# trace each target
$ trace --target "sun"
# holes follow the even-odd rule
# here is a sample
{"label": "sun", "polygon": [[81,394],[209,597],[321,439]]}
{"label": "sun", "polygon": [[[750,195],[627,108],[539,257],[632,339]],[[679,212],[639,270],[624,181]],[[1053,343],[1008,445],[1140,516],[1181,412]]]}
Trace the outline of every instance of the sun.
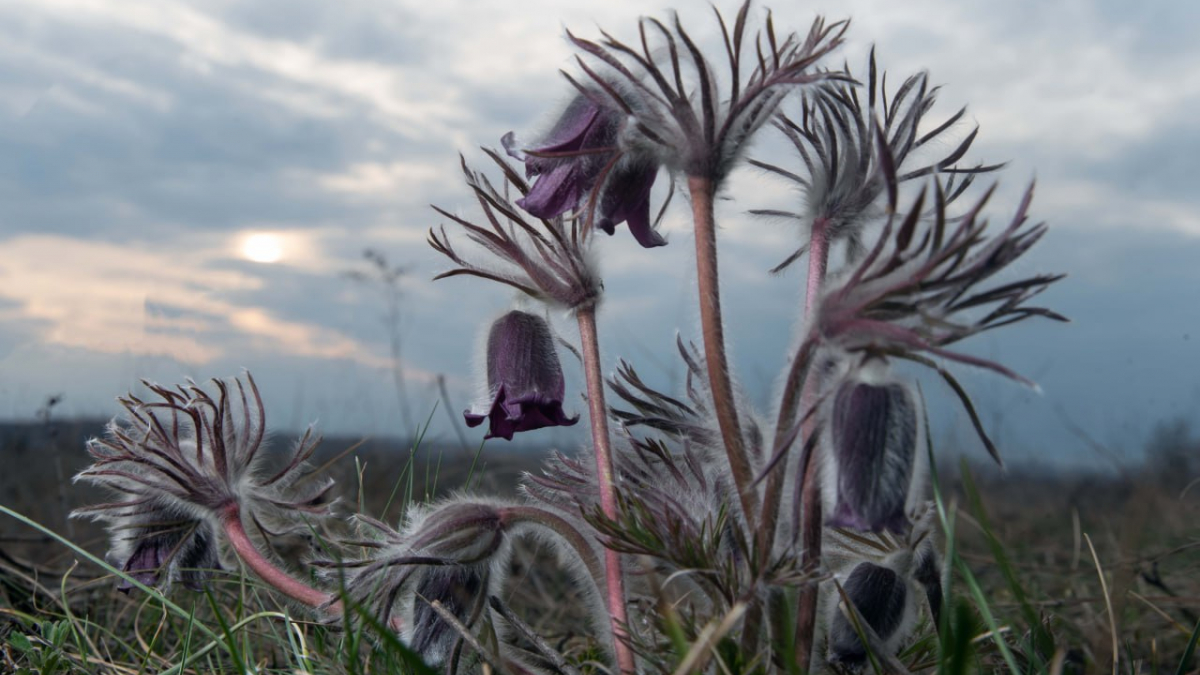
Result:
{"label": "sun", "polygon": [[248,236],[243,240],[241,247],[241,253],[243,257],[251,261],[266,264],[278,262],[283,258],[284,252],[283,240],[280,235],[268,233],[256,233]]}

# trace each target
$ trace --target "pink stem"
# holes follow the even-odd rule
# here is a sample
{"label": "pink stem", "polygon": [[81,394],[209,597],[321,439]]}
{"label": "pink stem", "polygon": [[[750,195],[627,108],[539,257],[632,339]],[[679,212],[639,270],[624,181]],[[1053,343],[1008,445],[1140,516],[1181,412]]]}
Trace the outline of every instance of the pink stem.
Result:
{"label": "pink stem", "polygon": [[[580,333],[582,353],[588,396],[589,412],[602,510],[607,518],[616,520],[617,512],[613,462],[608,425],[603,376],[600,363],[594,304],[577,310],[576,314]],[[606,581],[606,598],[614,635],[614,650],[620,671],[624,673],[636,673],[634,656],[625,640],[627,619],[621,559],[618,552],[605,548]]]}
{"label": "pink stem", "polygon": [[756,513],[756,504],[752,490],[753,472],[745,451],[732,386],[725,346],[720,298],[715,227],[713,208],[714,186],[712,180],[690,175],[688,182],[691,198],[697,258],[697,279],[704,349],[713,404],[732,475],[747,524],[753,523]]}
{"label": "pink stem", "polygon": [[[821,456],[815,446],[801,468],[803,472],[801,494],[801,541],[802,545],[801,562],[804,571],[814,574],[818,571],[821,554],[823,517],[818,465]],[[805,307],[805,326],[811,323],[827,270],[829,250],[829,222],[823,218],[816,218],[813,223],[809,249],[809,263]],[[797,668],[807,672],[812,657],[818,595],[818,584],[810,582],[801,587],[798,603],[795,639]],[[806,413],[815,401],[819,382],[813,377],[806,377],[800,407],[801,413]],[[811,416],[804,422],[799,447],[804,447],[812,433],[815,417]]]}
{"label": "pink stem", "polygon": [[240,508],[236,505],[231,505],[222,512],[221,523],[230,543],[238,557],[261,579],[287,597],[300,603],[330,615],[340,615],[342,611],[341,601],[335,601],[334,596],[307,585],[279,568],[262,554],[249,538],[241,521]]}

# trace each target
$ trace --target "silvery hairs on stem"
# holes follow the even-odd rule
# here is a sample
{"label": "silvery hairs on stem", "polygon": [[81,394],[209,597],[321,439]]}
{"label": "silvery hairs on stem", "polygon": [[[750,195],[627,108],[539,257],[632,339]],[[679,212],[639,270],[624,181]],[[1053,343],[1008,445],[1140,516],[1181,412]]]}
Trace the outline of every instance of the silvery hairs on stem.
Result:
{"label": "silvery hairs on stem", "polygon": [[[709,612],[728,610],[736,599],[754,595],[766,585],[795,584],[810,577],[801,571],[798,557],[790,550],[761,565],[743,514],[717,428],[701,355],[678,339],[679,353],[685,365],[685,394],[676,398],[648,386],[629,363],[621,362],[614,377],[608,381],[610,390],[621,400],[610,408],[610,418],[620,425],[613,444],[618,508],[615,518],[606,518],[598,506],[598,489],[586,450],[578,457],[555,456],[538,475],[524,475],[523,490],[533,498],[562,509],[581,511],[610,547],[651,566],[645,570],[670,578],[674,589],[687,588],[687,605]],[[758,457],[763,451],[763,434],[754,412],[741,400],[746,447]],[[645,609],[653,615],[654,606]]]}
{"label": "silvery hairs on stem", "polygon": [[109,422],[106,437],[93,439],[86,445],[94,463],[74,478],[115,492],[117,500],[76,510],[73,514],[106,521],[112,537],[110,558],[141,582],[166,586],[179,579],[194,587],[202,578],[201,573],[185,568],[212,566],[220,559],[218,547],[221,518],[236,517],[254,524],[260,533],[271,534],[283,531],[310,532],[304,518],[329,515],[329,504],[323,503],[333,481],[311,477],[306,464],[320,440],[309,430],[295,445],[290,458],[279,471],[271,472],[266,465],[264,415],[261,398],[253,378],[248,374],[231,382],[212,380],[217,396],[191,382],[173,389],[143,382],[158,399],[145,401],[131,394],[118,399],[125,413]]}
{"label": "silvery hairs on stem", "polygon": [[601,600],[598,585],[603,580],[599,547],[582,535],[582,522],[570,512],[495,498],[457,495],[436,503],[410,508],[400,529],[361,514],[353,517],[359,539],[340,542],[343,548],[360,550],[362,554],[336,559],[319,559],[311,563],[329,583],[342,587],[352,611],[371,617],[384,629],[394,631],[429,663],[457,663],[465,644],[486,627],[501,634],[500,654],[488,655],[503,660],[521,656],[504,641],[506,627],[513,623],[501,591],[508,577],[512,545],[518,537],[533,536],[554,548],[567,572],[573,576],[590,611],[593,626],[602,637],[610,624]]}
{"label": "silvery hairs on stem", "polygon": [[455,248],[443,227],[429,230],[428,242],[435,250],[450,259],[457,266],[437,275],[434,280],[465,274],[505,284],[533,298],[569,309],[579,309],[592,306],[599,301],[603,286],[589,255],[591,233],[579,219],[566,220],[561,215],[550,219],[531,219],[511,199],[509,187],[522,196],[529,195],[530,187],[520,173],[495,151],[484,149],[485,153],[500,167],[505,179],[504,190],[498,190],[484,174],[471,170],[463,158],[461,164],[468,187],[473,191],[488,225],[481,226],[434,205],[436,211],[462,227],[468,240],[485,253],[484,258],[463,257]]}
{"label": "silvery hairs on stem", "polygon": [[[827,223],[832,240],[845,242],[849,259],[857,259],[863,251],[863,229],[886,215],[888,179],[881,163],[889,158],[898,184],[933,175],[947,175],[946,204],[952,204],[972,183],[977,175],[1000,169],[1004,164],[958,166],[976,138],[978,126],[943,156],[933,160],[921,159],[916,167],[910,166],[924,150],[936,147],[965,115],[965,106],[924,134],[918,132],[936,100],[939,87],[929,87],[926,71],[908,77],[889,97],[886,72],[878,78],[874,47],[868,59],[865,107],[860,97],[861,86],[837,80],[803,90],[798,105],[799,121],[781,112],[774,120],[774,126],[788,138],[803,166],[792,169],[752,159],[750,164],[782,177],[799,187],[805,205],[802,212],[755,208],[751,213],[799,222],[803,229],[820,219]],[[776,274],[792,264],[806,252],[805,244],[771,270]],[[876,143],[881,137],[889,152],[881,155]]]}
{"label": "silvery hairs on stem", "polygon": [[456,498],[439,505],[417,507],[409,511],[401,532],[382,522],[360,514],[353,518],[363,539],[343,542],[344,546],[361,548],[363,556],[340,559],[320,559],[312,562],[330,582],[343,585],[347,600],[385,628],[397,631],[412,648],[430,663],[441,663],[450,657],[461,635],[432,609],[431,604],[438,601],[466,627],[474,626],[486,608],[486,598],[499,589],[507,575],[510,548],[509,528],[498,503],[482,499]]}
{"label": "silvery hairs on stem", "polygon": [[724,46],[726,72],[717,75],[722,66],[707,59],[675,14],[668,25],[652,17],[639,20],[639,46],[629,46],[605,32],[600,42],[581,39],[568,31],[568,38],[582,53],[576,61],[590,81],[587,86],[567,76],[583,95],[591,97],[598,105],[616,110],[628,118],[619,138],[620,151],[648,157],[670,170],[720,183],[736,163],[753,133],[770,120],[781,100],[797,86],[839,76],[812,68],[824,56],[839,45],[848,23],[844,21],[828,25],[818,17],[803,40],[795,33],[777,37],[770,13],[753,37],[753,53],[748,55],[747,23],[751,2],[743,2],[731,27],[714,8]]}

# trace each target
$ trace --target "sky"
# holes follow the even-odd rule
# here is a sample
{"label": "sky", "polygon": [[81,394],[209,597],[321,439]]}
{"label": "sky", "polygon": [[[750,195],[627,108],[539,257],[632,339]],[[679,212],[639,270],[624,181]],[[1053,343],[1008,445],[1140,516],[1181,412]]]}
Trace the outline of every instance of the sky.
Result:
{"label": "sky", "polygon": [[[165,383],[253,373],[263,390],[271,427],[286,432],[313,423],[329,435],[388,435],[408,429],[392,379],[387,296],[362,253],[370,248],[401,268],[399,338],[410,418],[433,419],[431,434],[450,438],[447,410],[433,412],[441,376],[455,416],[479,395],[482,332],[517,300],[503,288],[469,279],[430,280],[447,265],[425,243],[427,229],[445,222],[428,205],[474,216],[459,168],[459,154],[482,167],[481,146],[497,147],[504,132],[534,138],[564,105],[570,90],[559,71],[577,72],[564,32],[634,39],[639,14],[663,17],[673,8],[708,49],[721,49],[708,3],[644,0],[485,2],[76,0],[10,0],[0,5],[0,419],[31,419],[50,395],[64,395],[56,415],[108,417],[116,412],[114,400],[144,379]],[[1074,321],[1067,325],[1034,322],[971,339],[965,346],[1039,381],[1040,393],[970,369],[956,368],[1006,455],[1055,465],[1106,466],[1133,459],[1157,425],[1200,410],[1200,158],[1200,44],[1200,5],[1191,2],[918,0],[817,0],[773,6],[776,29],[805,31],[815,15],[852,19],[847,42],[831,63],[861,70],[871,44],[894,82],[923,69],[942,87],[932,121],[969,106],[958,137],[980,125],[971,160],[1008,162],[988,214],[1002,222],[1030,180],[1038,181],[1032,215],[1052,230],[1014,273],[1064,272],[1070,275],[1040,299]],[[759,171],[737,170],[718,209],[724,296],[737,381],[756,405],[767,411],[794,332],[804,279],[795,271],[774,277],[766,272],[800,242],[800,228],[753,218],[747,210],[788,204],[788,188]],[[668,247],[643,251],[623,229],[596,244],[606,289],[599,326],[606,369],[627,358],[651,383],[679,385],[675,335],[698,340],[691,232],[678,199],[662,224]],[[965,418],[934,379],[924,381],[942,450],[980,453]],[[763,134],[749,156],[776,159],[779,139]],[[568,360],[568,406],[580,410],[578,368]],[[572,433],[551,429],[539,440],[575,444]],[[555,315],[556,330],[572,336],[570,317]],[[755,3],[751,16],[761,22],[770,3]]]}

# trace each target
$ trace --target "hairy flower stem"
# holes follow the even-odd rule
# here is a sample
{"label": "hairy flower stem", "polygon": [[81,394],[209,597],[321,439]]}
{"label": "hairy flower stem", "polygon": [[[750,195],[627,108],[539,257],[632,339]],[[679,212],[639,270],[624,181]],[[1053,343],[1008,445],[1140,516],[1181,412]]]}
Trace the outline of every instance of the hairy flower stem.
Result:
{"label": "hairy flower stem", "polygon": [[[802,465],[801,509],[802,520],[801,526],[802,568],[813,575],[818,571],[821,554],[823,517],[818,464],[820,458],[815,446]],[[805,325],[810,323],[827,271],[829,248],[829,222],[823,218],[816,218],[813,223],[809,249],[809,262],[805,308]],[[818,584],[810,581],[801,588],[798,601],[796,627],[796,665],[802,670],[808,668],[812,655],[818,596]],[[800,409],[805,413],[815,402],[819,383],[810,371],[805,380]],[[803,424],[801,439],[803,448],[812,434],[815,417],[809,417]]]}
{"label": "hairy flower stem", "polygon": [[[599,354],[598,338],[594,305],[588,305],[576,311],[580,334],[582,353],[588,397],[591,427],[602,511],[608,519],[616,520],[617,512],[613,463],[604,390],[604,383]],[[619,670],[624,673],[636,673],[633,653],[623,638],[626,634],[627,618],[622,568],[619,552],[605,548],[607,603],[612,623],[615,653]]]}
{"label": "hairy flower stem", "polygon": [[331,616],[340,616],[342,612],[342,601],[334,601],[334,596],[305,584],[279,568],[262,554],[249,538],[241,521],[240,508],[235,504],[226,508],[221,515],[221,524],[227,538],[238,557],[256,574],[265,582],[287,597]]}
{"label": "hairy flower stem", "polygon": [[738,492],[745,519],[748,525],[755,519],[756,507],[751,487],[753,479],[751,466],[744,447],[732,386],[725,346],[719,288],[715,224],[713,208],[714,185],[711,179],[690,175],[688,182],[692,205],[697,259],[697,276],[701,321],[709,383],[713,398],[713,403],[735,486]]}
{"label": "hairy flower stem", "polygon": [[[804,316],[805,324],[809,322],[827,270],[829,241],[829,221],[824,218],[815,218],[811,230],[809,253],[810,257],[805,302]],[[808,394],[807,386],[801,394],[800,385],[807,382],[807,363],[794,363],[785,386],[774,442],[773,451],[780,452],[796,421],[798,412],[807,413],[808,401],[802,398]],[[769,555],[776,535],[779,507],[786,473],[781,465],[770,474],[766,482],[758,542],[761,552]],[[797,446],[802,447],[811,430],[806,429]],[[802,349],[793,358],[803,361],[806,356]],[[805,406],[799,406],[803,399]]]}

